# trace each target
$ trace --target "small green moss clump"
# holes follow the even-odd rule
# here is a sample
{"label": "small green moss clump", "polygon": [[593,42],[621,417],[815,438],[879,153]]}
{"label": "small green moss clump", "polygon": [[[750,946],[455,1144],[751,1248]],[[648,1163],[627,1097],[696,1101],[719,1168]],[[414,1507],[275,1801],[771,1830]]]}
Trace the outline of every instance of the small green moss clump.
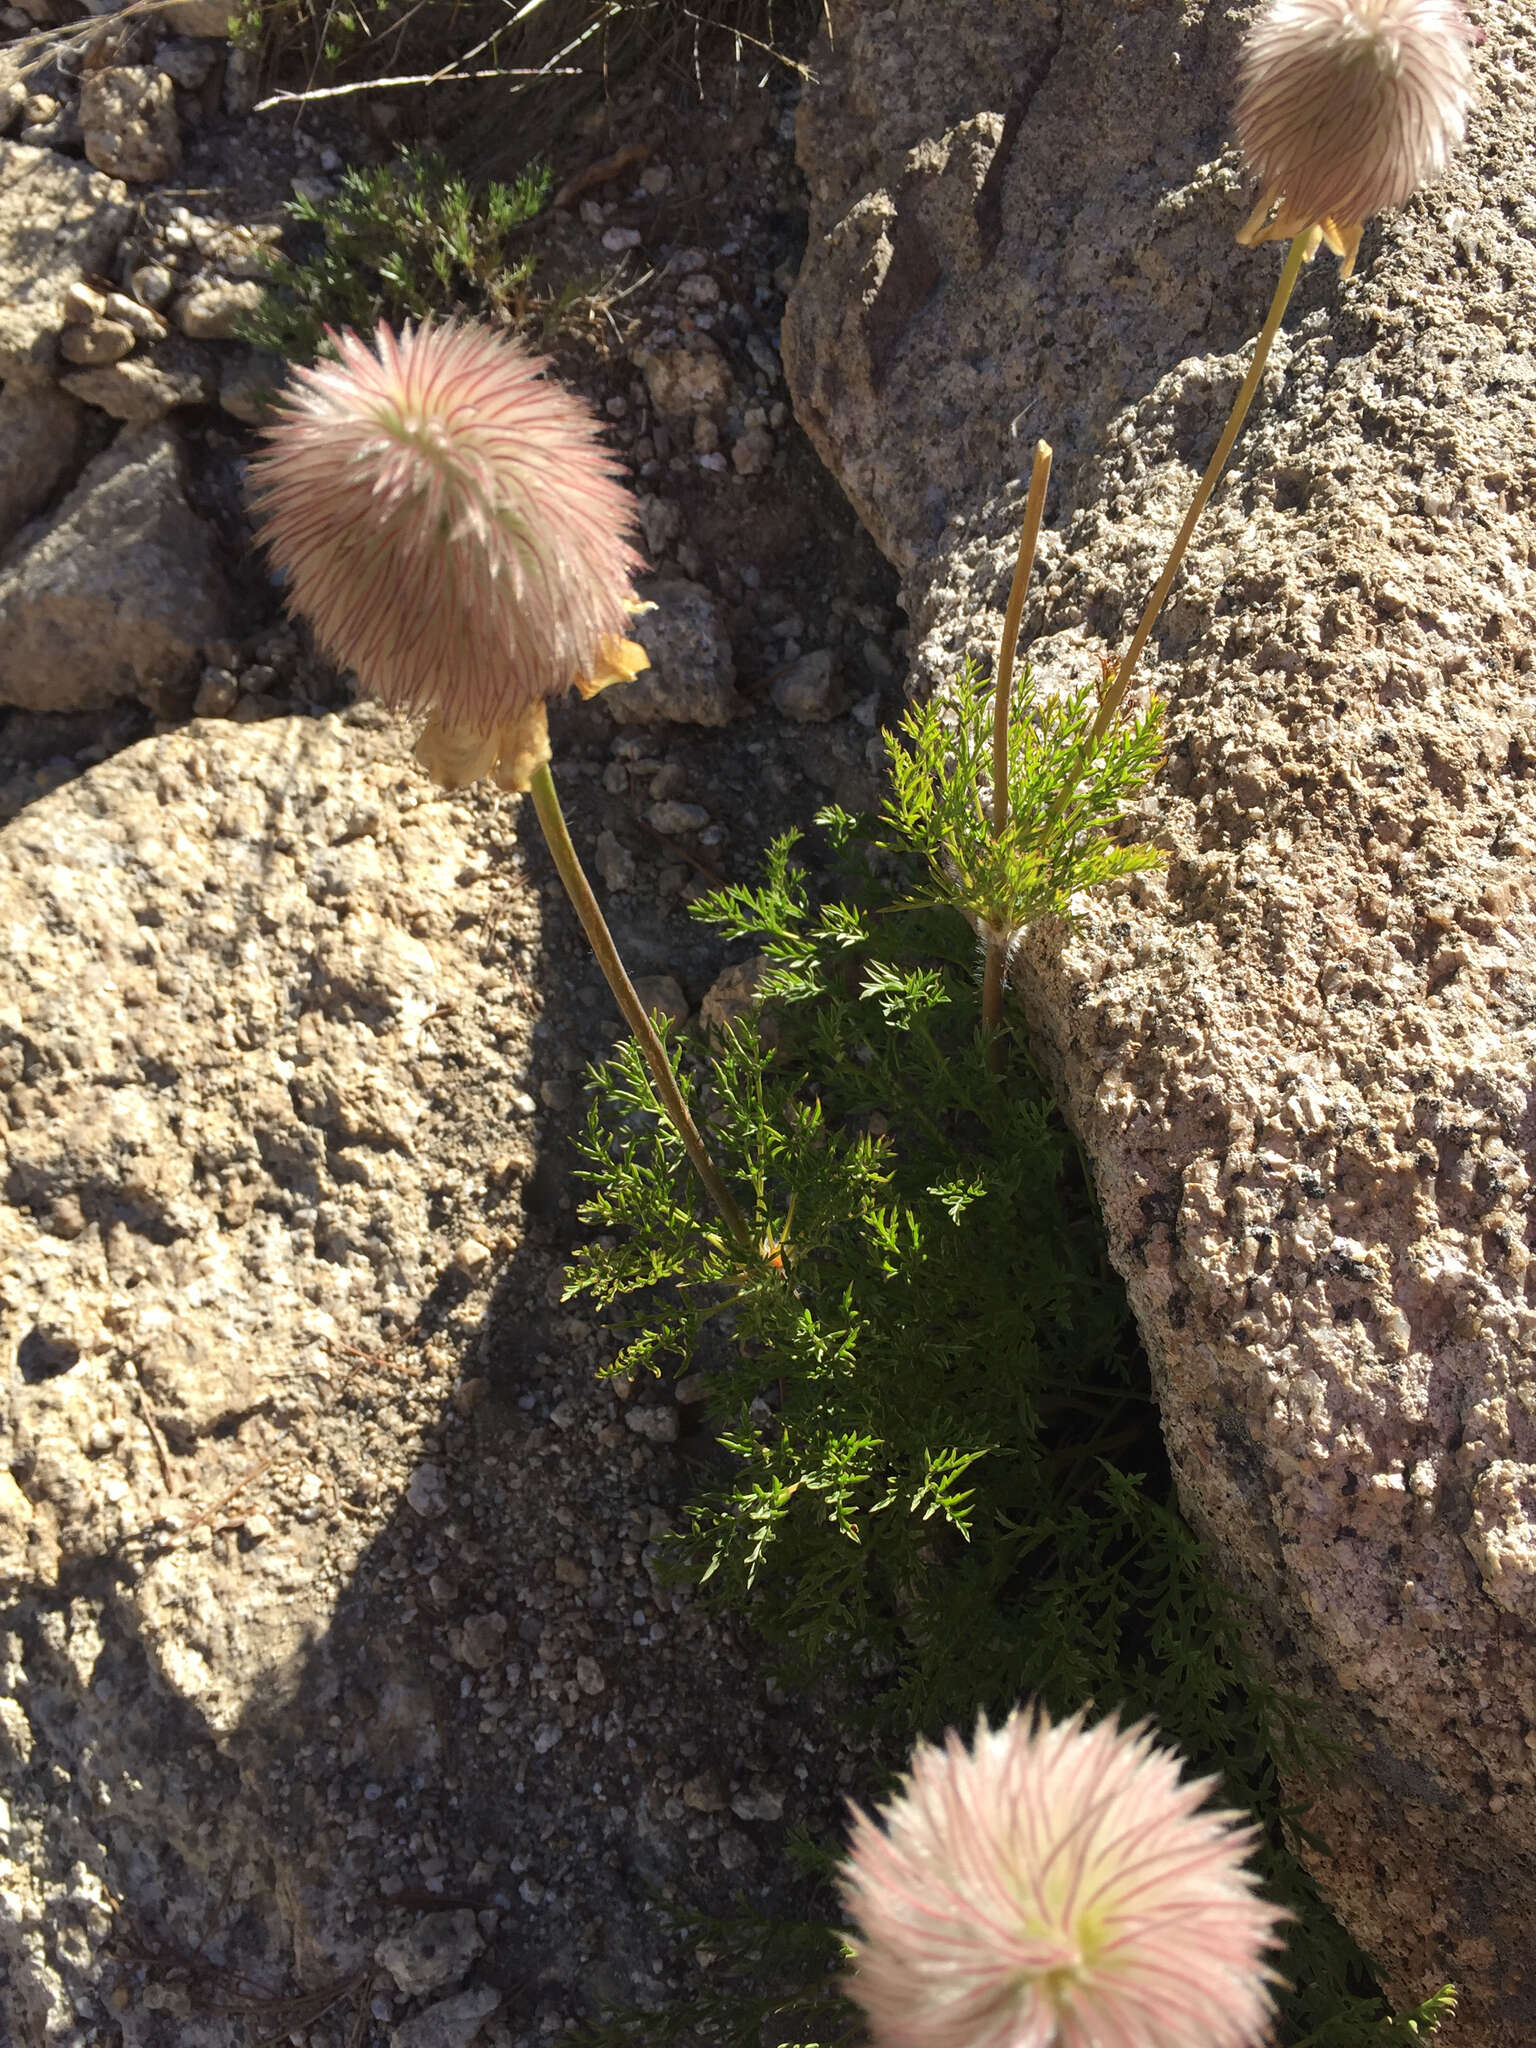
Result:
{"label": "small green moss clump", "polygon": [[319,200],[300,195],[287,206],[293,220],[312,231],[307,254],[270,258],[270,289],[264,304],[245,326],[245,338],[265,349],[304,363],[316,359],[327,326],[369,332],[375,325],[462,311],[504,317],[520,314],[535,259],[508,251],[508,238],[539,211],[549,194],[550,174],[545,167],[531,167],[510,184],[491,182],[476,191],[437,154],[407,149],[388,166],[347,169],[334,196]]}

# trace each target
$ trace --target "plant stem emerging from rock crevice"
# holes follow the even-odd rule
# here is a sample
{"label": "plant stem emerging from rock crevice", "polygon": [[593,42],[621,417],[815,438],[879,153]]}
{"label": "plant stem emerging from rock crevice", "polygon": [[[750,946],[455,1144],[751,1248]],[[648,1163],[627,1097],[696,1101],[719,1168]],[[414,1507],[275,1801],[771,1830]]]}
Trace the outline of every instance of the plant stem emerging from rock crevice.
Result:
{"label": "plant stem emerging from rock crevice", "polygon": [[[992,830],[995,838],[1002,839],[1009,822],[1010,751],[1009,734],[1013,670],[1025,596],[1034,561],[1053,453],[1050,445],[1041,439],[1036,444],[1018,554],[1005,616],[995,684],[992,771]],[[1000,1035],[1007,954],[1011,933],[1004,931],[987,934],[982,1007],[982,1026],[991,1067],[1000,1071],[1004,1058]]]}
{"label": "plant stem emerging from rock crevice", "polygon": [[557,870],[595,956],[626,1021],[650,1067],[659,1098],[705,1188],[733,1237],[745,1244],[748,1234],[742,1214],[714,1165],[679,1088],[664,1047],[631,982],[571,840],[548,763],[535,769],[529,786],[537,815]]}
{"label": "plant stem emerging from rock crevice", "polygon": [[1221,438],[1201,480],[1163,570],[1111,685],[1104,693],[1091,738],[1097,742],[1109,728],[1126,697],[1140,657],[1172,585],[1195,528],[1219,478],[1245,420],[1301,268],[1318,246],[1319,231],[1314,228],[1295,238],[1290,245],[1251,364],[1235,400]]}

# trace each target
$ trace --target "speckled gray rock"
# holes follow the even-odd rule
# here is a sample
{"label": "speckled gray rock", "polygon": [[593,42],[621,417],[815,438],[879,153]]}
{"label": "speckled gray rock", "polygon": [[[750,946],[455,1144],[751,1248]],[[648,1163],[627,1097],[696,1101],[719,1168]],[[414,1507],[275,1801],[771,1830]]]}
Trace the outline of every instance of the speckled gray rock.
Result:
{"label": "speckled gray rock", "polygon": [[11,390],[48,381],[55,361],[65,291],[86,271],[98,273],[109,268],[118,240],[131,220],[130,196],[122,183],[49,150],[0,141],[0,377]]}
{"label": "speckled gray rock", "polygon": [[413,1996],[442,1991],[460,1984],[485,1946],[471,1910],[464,1908],[430,1915],[376,1945],[375,1959],[402,1993]]}
{"label": "speckled gray rock", "polygon": [[670,721],[716,727],[728,724],[746,709],[735,689],[735,666],[722,604],[705,586],[679,578],[665,578],[640,585],[640,595],[655,607],[633,621],[633,637],[645,647],[653,665],[631,681],[605,690],[600,700],[619,724],[646,724]]}
{"label": "speckled gray rock", "polygon": [[491,1985],[474,1986],[451,1998],[438,2001],[393,2030],[390,2048],[467,2048],[481,2036],[485,2023],[501,2004],[500,1993]]}
{"label": "speckled gray rock", "polygon": [[175,440],[163,426],[123,434],[86,469],[44,532],[0,571],[0,702],[46,712],[95,709],[127,696],[153,703],[159,692],[190,674],[203,643],[224,631],[227,601],[209,530],[186,502]]}
{"label": "speckled gray rock", "polygon": [[[1536,426],[1535,6],[1486,9],[1471,144],[1442,186],[1369,230],[1353,282],[1322,260],[1304,277],[1252,421],[1155,638],[1146,674],[1170,700],[1170,758],[1142,822],[1171,849],[1167,875],[1085,903],[1079,930],[1034,934],[1020,960],[1021,992],[1093,1160],[1112,1244],[1149,1346],[1182,1501],[1220,1566],[1259,1601],[1282,1678],[1319,1696],[1353,1755],[1337,1773],[1292,1788],[1332,1851],[1313,1860],[1320,1884],[1404,2001],[1454,1977],[1466,2048],[1526,2048],[1536,2012],[1530,1842],[1536,1827],[1536,1314],[1530,1256],[1536,1038],[1536,701],[1531,674]],[[1026,632],[1046,679],[1082,678],[1129,633],[1240,378],[1281,257],[1232,242],[1249,197],[1224,137],[1245,6],[1024,5],[835,2],[798,133],[813,200],[809,247],[784,328],[784,362],[799,416],[904,578],[921,679],[995,652],[1021,511],[1020,469],[1036,434],[1055,443],[1056,475]]]}

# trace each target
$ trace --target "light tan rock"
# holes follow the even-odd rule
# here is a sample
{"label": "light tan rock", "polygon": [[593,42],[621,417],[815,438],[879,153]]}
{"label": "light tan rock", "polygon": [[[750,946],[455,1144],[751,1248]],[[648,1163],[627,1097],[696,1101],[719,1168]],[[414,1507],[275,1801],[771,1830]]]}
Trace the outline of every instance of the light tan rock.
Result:
{"label": "light tan rock", "polygon": [[230,0],[167,0],[167,4],[160,11],[160,20],[168,33],[178,36],[218,38],[229,37],[237,10]]}
{"label": "light tan rock", "polygon": [[181,145],[172,80],[163,72],[151,66],[109,66],[86,73],[82,79],[79,112],[86,156],[96,168],[136,184],[157,183],[172,177],[181,163]]}
{"label": "light tan rock", "polygon": [[0,377],[9,389],[46,383],[55,361],[65,293],[83,271],[100,272],[107,267],[132,214],[126,186],[53,152],[0,141]]}
{"label": "light tan rock", "polygon": [[156,311],[169,300],[175,289],[175,273],[163,263],[155,262],[142,265],[134,270],[131,281],[133,291],[139,303]]}
{"label": "light tan rock", "polygon": [[0,53],[0,135],[4,134],[23,112],[28,95],[27,85],[20,72],[19,63],[8,53]]}
{"label": "light tan rock", "polygon": [[66,325],[87,325],[105,316],[107,309],[107,296],[81,280],[77,280],[68,286],[63,296],[62,315]]}
{"label": "light tan rock", "polygon": [[686,1024],[691,1013],[686,993],[676,978],[668,973],[635,977],[634,987],[648,1014],[661,1016],[679,1027]]}
{"label": "light tan rock", "polygon": [[44,533],[0,572],[0,701],[35,710],[70,711],[102,707],[125,695],[152,702],[191,671],[204,642],[222,635],[227,601],[209,530],[186,502],[175,440],[162,426],[121,436],[88,466]]}
{"label": "light tan rock", "polygon": [[132,330],[121,322],[104,318],[93,318],[81,323],[72,323],[66,326],[60,338],[60,353],[66,361],[79,366],[96,366],[118,362],[133,350],[137,339]]}
{"label": "light tan rock", "polygon": [[[1342,291],[1326,260],[1305,278],[1254,415],[1154,640],[1146,677],[1169,697],[1170,757],[1140,822],[1171,850],[1168,873],[1083,902],[1080,928],[1032,935],[1019,974],[1034,1030],[1092,1158],[1111,1241],[1150,1353],[1182,1502],[1220,1569],[1260,1603],[1262,1643],[1285,1683],[1316,1693],[1350,1760],[1290,1790],[1330,1849],[1310,1859],[1322,1889],[1405,2003],[1454,1978],[1459,2048],[1527,2048],[1535,1984],[1536,1912],[1526,1874],[1536,1818],[1536,1449],[1531,1246],[1536,1006],[1536,588],[1528,511],[1536,492],[1536,267],[1527,172],[1536,135],[1532,0],[1515,0],[1486,20],[1470,144],[1441,185],[1368,230],[1358,274]],[[1053,498],[1025,631],[1043,677],[1083,681],[1130,633],[1238,383],[1281,259],[1232,241],[1250,199],[1224,138],[1244,12],[1197,1],[1176,11],[1089,0],[1070,8],[835,0],[798,131],[813,202],[809,245],[782,334],[796,412],[904,579],[919,674],[929,684],[996,649],[1033,437],[1056,445]]]}
{"label": "light tan rock", "polygon": [[193,339],[228,339],[236,336],[243,322],[259,310],[266,296],[266,286],[254,280],[239,281],[210,276],[199,280],[174,302],[170,315],[182,333]]}
{"label": "light tan rock", "polygon": [[201,350],[177,337],[151,355],[138,354],[103,368],[89,368],[67,373],[60,378],[61,388],[135,429],[162,419],[178,407],[208,402],[214,390],[214,376]]}
{"label": "light tan rock", "polygon": [[669,348],[656,351],[643,351],[634,358],[644,378],[651,402],[661,417],[672,420],[722,412],[731,397],[732,381],[727,364],[714,353],[694,353],[682,348]]}
{"label": "light tan rock", "polygon": [[150,307],[123,293],[113,292],[106,295],[103,307],[105,316],[126,326],[137,340],[153,345],[162,341],[168,333],[167,322]]}
{"label": "light tan rock", "polygon": [[771,1024],[771,1014],[761,1011],[758,990],[771,965],[767,955],[759,954],[721,970],[702,998],[699,1009],[699,1023],[705,1031],[721,1031],[741,1025],[755,1017],[759,1030],[768,1035],[765,1027]]}

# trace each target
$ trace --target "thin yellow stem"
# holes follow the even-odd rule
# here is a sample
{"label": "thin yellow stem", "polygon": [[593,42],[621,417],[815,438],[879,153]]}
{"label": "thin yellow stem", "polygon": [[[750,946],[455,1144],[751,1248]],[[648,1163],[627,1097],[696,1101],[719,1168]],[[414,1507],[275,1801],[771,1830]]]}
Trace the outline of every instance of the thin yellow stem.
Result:
{"label": "thin yellow stem", "polygon": [[734,1238],[744,1244],[749,1240],[746,1225],[738,1207],[714,1165],[680,1091],[665,1050],[631,982],[569,835],[548,762],[535,769],[529,786],[535,809],[560,878],[576,911],[594,955],[651,1070],[659,1098],[705,1188]]}
{"label": "thin yellow stem", "polygon": [[[992,831],[1001,840],[1009,823],[1011,689],[1018,638],[1025,598],[1036,552],[1053,452],[1049,444],[1042,440],[1036,442],[1029,490],[999,652],[994,701],[992,775]],[[990,934],[987,939],[982,1003],[982,1026],[991,1066],[998,1070],[1002,1063],[1001,1027],[1008,934]]]}
{"label": "thin yellow stem", "polygon": [[1105,692],[1090,736],[1090,751],[1108,730],[1127,695],[1138,662],[1174,580],[1199,519],[1213,491],[1243,425],[1302,266],[1316,249],[1318,236],[1315,228],[1297,237],[1291,242],[1249,370],[1234,402],[1220,440],[1195,493],[1190,508],[1112,684]]}

